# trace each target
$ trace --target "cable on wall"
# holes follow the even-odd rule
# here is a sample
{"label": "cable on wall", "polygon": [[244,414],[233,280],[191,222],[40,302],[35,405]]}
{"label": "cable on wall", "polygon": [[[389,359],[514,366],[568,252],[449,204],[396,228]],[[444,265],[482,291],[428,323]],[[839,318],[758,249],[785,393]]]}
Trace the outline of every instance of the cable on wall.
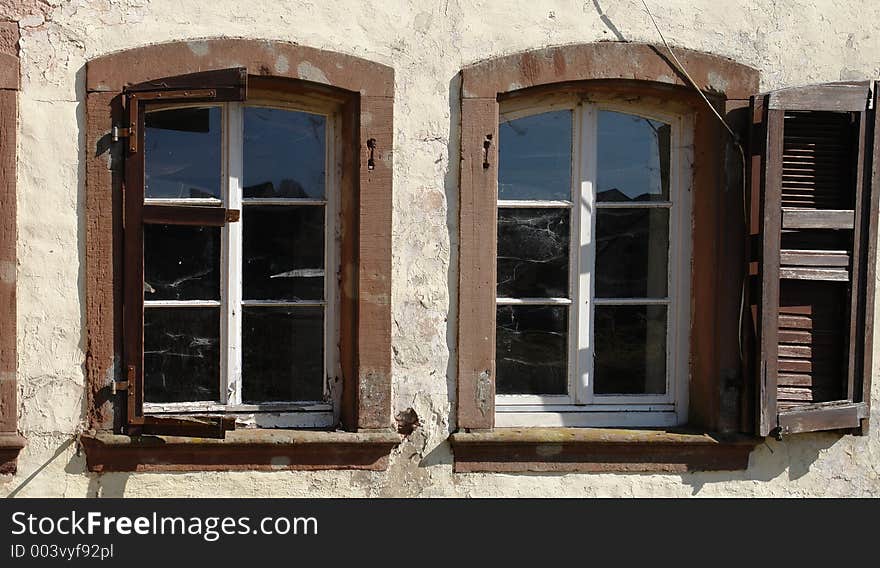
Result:
{"label": "cable on wall", "polygon": [[[748,206],[746,202],[746,156],[738,135],[736,133],[706,96],[677,57],[659,27],[645,0],[641,0],[645,10],[668,52],[680,71],[729,133],[740,156],[741,162],[742,196],[743,216],[744,222],[748,221]],[[738,342],[740,359],[744,362],[745,358],[743,346],[743,334],[744,316],[746,308],[745,301],[747,279],[743,278],[740,301]]]}

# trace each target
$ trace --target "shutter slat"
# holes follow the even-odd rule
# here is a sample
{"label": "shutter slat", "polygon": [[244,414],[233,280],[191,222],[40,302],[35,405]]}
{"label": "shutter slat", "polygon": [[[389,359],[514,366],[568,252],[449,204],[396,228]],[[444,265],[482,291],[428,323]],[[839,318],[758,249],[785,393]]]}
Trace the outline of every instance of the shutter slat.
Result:
{"label": "shutter slat", "polygon": [[[849,192],[840,190],[852,186],[852,168],[854,157],[852,152],[851,133],[853,128],[851,115],[846,113],[785,112],[781,166],[781,198],[783,207],[790,206],[821,210],[832,209],[849,209],[854,205]],[[795,228],[802,225],[786,225],[784,216],[784,228]]]}

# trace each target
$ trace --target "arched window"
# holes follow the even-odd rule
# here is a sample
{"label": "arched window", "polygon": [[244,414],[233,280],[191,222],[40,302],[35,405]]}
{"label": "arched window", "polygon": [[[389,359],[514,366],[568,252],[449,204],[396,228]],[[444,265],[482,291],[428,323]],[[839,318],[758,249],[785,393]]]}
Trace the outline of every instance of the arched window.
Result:
{"label": "arched window", "polygon": [[[754,441],[707,438],[703,433],[739,429],[750,394],[744,386],[739,334],[743,289],[744,244],[743,167],[732,141],[705,102],[661,51],[652,45],[608,42],[543,49],[484,61],[462,70],[462,142],[458,354],[458,431],[452,437],[456,471],[577,470],[678,468],[744,468]],[[712,105],[731,121],[744,124],[749,97],[757,90],[758,72],[729,60],[681,49],[678,55]],[[688,428],[697,435],[657,435],[639,427]]]}
{"label": "arched window", "polygon": [[[210,40],[150,46],[105,56],[87,65],[89,145],[96,150],[88,168],[87,304],[92,427],[99,432],[84,439],[91,469],[172,469],[182,467],[328,467],[383,468],[397,438],[390,429],[390,235],[393,72],[387,67],[346,56],[283,43],[237,40]],[[221,444],[181,443],[178,454],[170,438],[160,449],[131,442],[129,435],[225,437]],[[353,432],[298,433],[290,428],[336,430],[339,426]],[[266,439],[265,428],[288,428]]]}

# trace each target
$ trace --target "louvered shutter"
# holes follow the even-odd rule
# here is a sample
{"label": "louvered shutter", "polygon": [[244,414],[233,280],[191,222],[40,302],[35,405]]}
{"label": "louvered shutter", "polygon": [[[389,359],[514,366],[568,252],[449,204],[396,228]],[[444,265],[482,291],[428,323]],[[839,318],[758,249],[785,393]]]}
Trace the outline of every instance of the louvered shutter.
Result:
{"label": "louvered shutter", "polygon": [[873,292],[878,191],[871,192],[873,157],[880,146],[875,140],[876,107],[870,82],[829,84],[779,90],[752,98],[752,198],[757,200],[759,215],[752,225],[760,244],[756,249],[758,289],[753,301],[757,315],[758,432],[762,435],[837,429],[867,429],[873,336]]}
{"label": "louvered shutter", "polygon": [[219,226],[238,219],[238,212],[219,207],[195,206],[144,205],[144,129],[146,108],[155,104],[239,101],[246,100],[247,73],[245,68],[233,68],[160,79],[128,87],[124,92],[127,115],[129,119],[126,135],[124,211],[124,301],[123,316],[124,338],[123,343],[126,377],[122,383],[127,391],[125,431],[130,435],[143,434],[224,438],[226,430],[234,429],[234,420],[230,417],[173,418],[144,415],[143,341],[144,307],[144,256],[143,243],[144,225],[149,223],[206,226]]}

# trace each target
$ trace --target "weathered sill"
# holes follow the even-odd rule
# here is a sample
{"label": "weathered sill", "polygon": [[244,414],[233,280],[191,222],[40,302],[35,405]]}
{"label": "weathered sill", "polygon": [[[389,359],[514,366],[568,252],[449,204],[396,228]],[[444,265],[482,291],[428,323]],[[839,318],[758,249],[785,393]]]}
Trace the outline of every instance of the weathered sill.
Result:
{"label": "weathered sill", "polygon": [[762,439],[745,436],[671,430],[645,430],[593,428],[496,428],[490,431],[456,432],[450,438],[454,454],[454,471],[459,472],[649,472],[682,473],[696,471],[741,470],[748,468],[749,454]]}
{"label": "weathered sill", "polygon": [[94,472],[125,471],[132,472],[260,470],[267,471],[345,469],[386,470],[390,452],[400,441],[400,436],[392,431],[333,432],[269,429],[247,429],[228,432],[225,439],[214,439],[166,436],[146,436],[132,437],[105,432],[82,434],[80,440],[85,451],[88,470]]}
{"label": "weathered sill", "polygon": [[25,447],[27,441],[23,437],[16,433],[0,433],[0,475],[15,474],[17,469],[17,458],[21,449]]}

